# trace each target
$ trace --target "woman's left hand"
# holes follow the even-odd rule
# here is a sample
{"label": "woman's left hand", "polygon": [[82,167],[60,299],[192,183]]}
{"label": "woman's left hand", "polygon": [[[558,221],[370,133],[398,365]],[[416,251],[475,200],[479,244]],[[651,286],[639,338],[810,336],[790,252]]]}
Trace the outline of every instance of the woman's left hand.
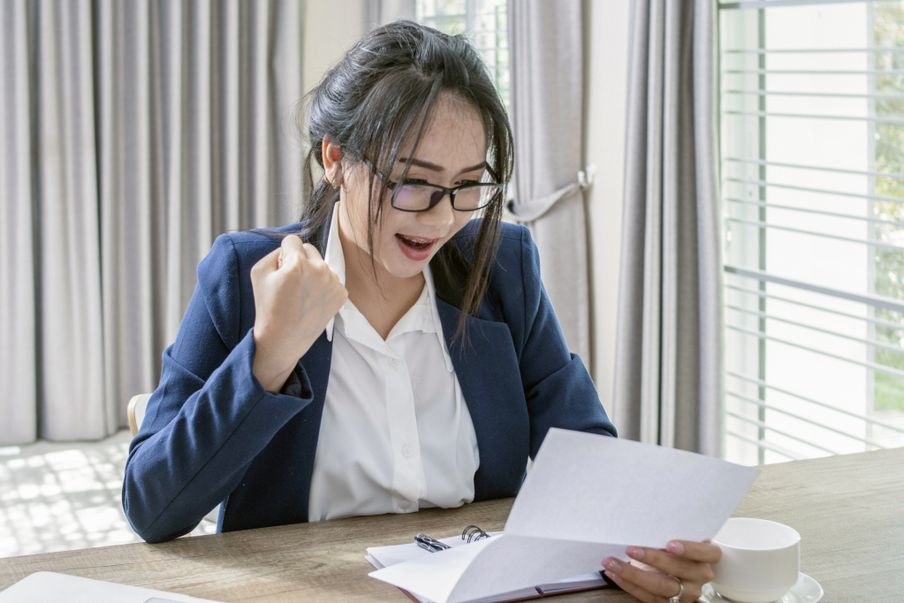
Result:
{"label": "woman's left hand", "polygon": [[669,542],[665,549],[659,549],[639,547],[627,547],[627,556],[648,567],[645,569],[612,557],[605,559],[603,565],[606,575],[626,591],[645,603],[658,603],[679,601],[683,603],[690,603],[697,600],[701,593],[702,585],[713,579],[713,565],[721,559],[720,547],[710,543],[675,540]]}

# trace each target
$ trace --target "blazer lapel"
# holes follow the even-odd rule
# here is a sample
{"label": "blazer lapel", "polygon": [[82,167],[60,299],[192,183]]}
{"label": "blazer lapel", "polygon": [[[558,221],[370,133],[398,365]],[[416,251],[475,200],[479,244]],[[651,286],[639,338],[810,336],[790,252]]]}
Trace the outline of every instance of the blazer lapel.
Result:
{"label": "blazer lapel", "polygon": [[455,337],[462,311],[437,297],[437,306],[446,342],[477,436],[480,464],[475,479],[475,500],[512,496],[517,492],[523,478],[529,451],[529,422],[523,386],[520,381],[519,367],[509,329],[505,323],[468,317],[463,338]]}
{"label": "blazer lapel", "polygon": [[323,411],[326,391],[328,386],[332,354],[332,344],[323,332],[316,342],[299,363],[299,369],[303,365],[313,390],[313,401],[294,419],[298,421],[298,431],[292,436],[298,438],[293,444],[296,452],[293,459],[297,467],[299,501],[304,521],[308,521],[308,508],[311,482]]}

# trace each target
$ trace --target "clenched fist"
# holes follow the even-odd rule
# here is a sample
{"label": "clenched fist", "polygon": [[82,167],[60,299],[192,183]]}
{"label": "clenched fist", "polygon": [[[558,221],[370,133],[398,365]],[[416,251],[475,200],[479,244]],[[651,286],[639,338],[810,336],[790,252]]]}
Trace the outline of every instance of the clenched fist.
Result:
{"label": "clenched fist", "polygon": [[256,350],[253,366],[253,374],[267,391],[280,390],[300,358],[307,352],[348,297],[347,291],[313,245],[304,243],[296,236],[286,236],[280,247],[261,259],[250,271],[256,312],[253,334]]}

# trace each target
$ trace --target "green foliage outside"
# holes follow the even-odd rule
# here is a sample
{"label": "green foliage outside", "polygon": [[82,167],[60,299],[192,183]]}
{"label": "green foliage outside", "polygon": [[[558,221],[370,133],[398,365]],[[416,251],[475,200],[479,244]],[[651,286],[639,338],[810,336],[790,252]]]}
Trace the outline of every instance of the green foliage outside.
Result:
{"label": "green foliage outside", "polygon": [[[898,245],[897,249],[875,248],[875,294],[900,301],[904,300],[904,178],[877,177],[875,194],[880,197],[892,197],[898,201],[876,201],[874,205],[875,218],[898,223],[894,225],[875,225],[874,240],[890,245]],[[875,27],[874,46],[878,48],[895,48],[894,52],[875,53],[874,69],[900,72],[878,75],[876,80],[875,116],[881,119],[904,120],[904,77],[900,74],[904,69],[904,6],[900,3],[878,3],[874,5]],[[875,172],[904,176],[904,125],[897,123],[877,123],[875,133]],[[876,325],[876,341],[896,347],[897,351],[879,348],[875,352],[874,361],[878,364],[904,371],[904,314],[879,308],[874,317],[891,325]],[[874,390],[874,409],[879,410],[893,410],[904,411],[904,378],[875,371]],[[885,95],[895,98],[881,98]]]}

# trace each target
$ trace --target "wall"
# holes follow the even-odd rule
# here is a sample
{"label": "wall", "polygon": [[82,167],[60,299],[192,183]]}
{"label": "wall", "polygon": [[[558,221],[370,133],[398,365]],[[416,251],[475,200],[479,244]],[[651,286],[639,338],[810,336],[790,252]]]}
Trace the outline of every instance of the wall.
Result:
{"label": "wall", "polygon": [[587,47],[585,67],[585,122],[587,126],[584,152],[587,165],[594,164],[596,168],[594,184],[586,195],[589,211],[591,256],[593,325],[592,346],[594,359],[592,374],[605,406],[609,409],[613,394],[617,303],[622,219],[622,203],[624,160],[624,144],[628,59],[628,41],[630,14],[630,0],[585,0],[585,43]]}
{"label": "wall", "polygon": [[332,67],[342,56],[365,32],[365,24],[368,17],[365,0],[333,0],[329,2],[307,2],[305,8],[304,70],[303,79],[305,92],[316,85],[328,69]]}

